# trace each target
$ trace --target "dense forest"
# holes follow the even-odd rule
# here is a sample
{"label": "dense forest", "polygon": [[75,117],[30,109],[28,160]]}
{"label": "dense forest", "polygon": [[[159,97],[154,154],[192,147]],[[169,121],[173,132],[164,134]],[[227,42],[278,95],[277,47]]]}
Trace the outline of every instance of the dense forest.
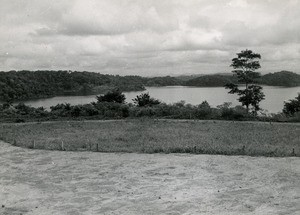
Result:
{"label": "dense forest", "polygon": [[293,87],[300,86],[300,75],[297,74],[292,72],[286,71],[283,71],[275,73],[270,73],[262,76],[259,82],[261,84],[273,86],[278,86]]}
{"label": "dense forest", "polygon": [[[0,101],[10,102],[23,100],[43,98],[51,97],[61,95],[85,95],[102,94],[112,89],[117,88],[121,91],[143,91],[148,86],[173,86],[177,85],[190,86],[213,87],[219,86],[222,87],[227,83],[236,83],[237,81],[236,77],[229,75],[222,74],[210,75],[203,75],[203,76],[187,78],[164,76],[166,77],[152,77],[130,76],[109,75],[91,72],[63,71],[24,71],[18,71],[0,72]],[[260,84],[278,86],[300,86],[300,75],[286,71],[280,71],[282,72],[264,75],[256,81]]]}
{"label": "dense forest", "polygon": [[[300,86],[300,75],[292,72],[286,71],[280,71],[282,72],[270,73],[266,74],[255,80],[256,83],[263,85],[276,86],[293,87]],[[226,84],[231,82],[232,83],[238,83],[237,79],[235,76],[222,74],[216,74],[214,75],[206,75],[190,79],[184,82],[184,85],[189,86],[210,87],[218,87],[218,86],[222,87]]]}
{"label": "dense forest", "polygon": [[110,75],[90,72],[52,71],[11,71],[7,72],[0,72],[0,100],[9,102],[21,100],[44,98],[60,95],[88,95],[104,93],[112,89],[117,88],[122,91],[140,91],[145,90],[145,86],[156,86],[179,85],[180,81],[172,77],[150,78],[146,78],[138,76],[128,76]]}
{"label": "dense forest", "polygon": [[237,79],[233,76],[229,75],[222,75],[216,74],[218,75],[208,75],[202,76],[188,80],[184,83],[184,85],[189,86],[208,87],[219,87],[219,86],[223,87],[225,84],[230,83],[237,83]]}

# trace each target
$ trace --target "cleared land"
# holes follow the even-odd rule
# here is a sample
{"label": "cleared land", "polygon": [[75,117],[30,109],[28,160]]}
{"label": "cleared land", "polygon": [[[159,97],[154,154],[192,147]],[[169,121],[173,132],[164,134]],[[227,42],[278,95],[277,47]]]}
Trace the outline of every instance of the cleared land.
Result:
{"label": "cleared land", "polygon": [[38,215],[59,215],[66,214],[79,215],[108,214],[148,215],[161,214],[225,214],[232,215],[249,214],[266,215],[283,214],[298,215],[300,210],[300,157],[279,158],[238,156],[202,155],[180,154],[156,154],[112,153],[76,152],[36,150],[15,147],[0,141],[0,205],[0,214],[7,215],[17,214]]}
{"label": "cleared land", "polygon": [[40,149],[65,150],[69,151],[73,150],[88,151],[111,152],[164,153],[183,153],[206,154],[240,155],[263,156],[300,156],[300,123],[293,124],[252,122],[207,121],[202,121],[156,120],[125,120],[123,121],[81,121],[36,123],[14,124],[0,124],[0,139],[17,146]]}

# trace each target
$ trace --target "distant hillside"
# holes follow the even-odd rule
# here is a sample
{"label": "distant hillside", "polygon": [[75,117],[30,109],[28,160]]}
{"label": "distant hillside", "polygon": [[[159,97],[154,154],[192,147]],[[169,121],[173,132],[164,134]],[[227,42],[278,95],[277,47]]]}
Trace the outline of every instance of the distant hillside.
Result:
{"label": "distant hillside", "polygon": [[228,83],[235,82],[235,78],[233,76],[217,75],[207,75],[199,77],[186,81],[184,84],[184,85],[189,86],[208,87],[216,87],[223,86]]}
{"label": "distant hillside", "polygon": [[13,101],[33,99],[46,98],[61,95],[90,95],[103,93],[114,88],[118,88],[122,91],[141,91],[145,90],[145,86],[162,86],[181,85],[182,81],[170,76],[162,77],[147,78],[139,76],[128,76],[110,75],[91,72],[63,71],[49,71],[18,71],[0,72],[0,101]]}
{"label": "distant hillside", "polygon": [[264,75],[263,75],[259,81],[259,83],[266,85],[275,86],[282,86],[291,87],[300,86],[300,75],[289,71],[280,71],[282,72],[271,73]]}
{"label": "distant hillside", "polygon": [[[145,90],[145,86],[173,86],[177,85],[205,87],[222,87],[229,82],[237,83],[237,78],[230,73],[226,74],[203,75],[172,77],[171,76],[159,77],[124,76],[103,74],[91,72],[51,71],[12,71],[8,72],[0,72],[0,101],[13,101],[33,99],[44,98],[62,95],[90,95],[103,93],[114,88],[118,88],[122,91],[140,91]],[[296,86],[300,86],[300,75],[287,71],[282,71],[280,72],[267,74],[258,79],[257,83],[266,85],[291,87]]]}
{"label": "distant hillside", "polygon": [[12,101],[33,99],[40,98],[45,98],[60,95],[88,95],[102,93],[116,87],[123,91],[133,91],[144,90],[144,78],[137,76],[120,76],[106,75],[97,73],[89,72],[53,71],[12,71],[8,72],[0,72],[0,101]]}
{"label": "distant hillside", "polygon": [[144,81],[145,86],[171,86],[182,85],[183,83],[183,81],[178,79],[178,78],[167,76],[163,77],[157,77],[149,78],[145,78],[145,83]]}
{"label": "distant hillside", "polygon": [[186,81],[200,77],[205,76],[204,74],[194,74],[192,75],[184,75],[176,76],[177,79],[182,81]]}
{"label": "distant hillside", "polygon": [[[300,86],[300,75],[297,74],[292,72],[286,71],[280,71],[282,72],[271,73],[264,75],[260,78],[256,80],[256,83],[265,85],[274,86],[280,86],[289,87]],[[223,86],[227,83],[238,83],[236,77],[232,75],[223,75],[217,74],[215,75],[206,75],[191,79],[188,80],[184,82],[184,85],[189,86],[210,87],[214,87]]]}

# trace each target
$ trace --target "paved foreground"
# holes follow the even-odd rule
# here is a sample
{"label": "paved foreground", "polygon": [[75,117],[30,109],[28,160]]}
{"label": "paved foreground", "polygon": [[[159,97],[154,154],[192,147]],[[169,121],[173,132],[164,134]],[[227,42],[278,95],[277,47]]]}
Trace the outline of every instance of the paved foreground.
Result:
{"label": "paved foreground", "polygon": [[38,215],[89,214],[226,214],[273,214],[300,214],[300,158],[274,158],[231,156],[194,155],[184,154],[135,154],[49,151],[18,148],[0,141],[0,207],[0,214],[34,214]]}

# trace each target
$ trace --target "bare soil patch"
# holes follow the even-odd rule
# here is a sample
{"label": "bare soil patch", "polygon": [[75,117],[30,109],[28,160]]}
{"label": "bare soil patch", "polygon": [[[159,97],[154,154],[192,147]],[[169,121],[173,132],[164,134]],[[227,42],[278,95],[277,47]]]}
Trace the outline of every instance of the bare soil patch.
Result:
{"label": "bare soil patch", "polygon": [[204,155],[178,154],[152,154],[118,153],[75,152],[57,151],[33,150],[15,147],[0,141],[0,206],[0,214],[6,215],[17,214],[39,215],[86,214],[195,214],[273,214],[299,214],[300,208],[300,158],[293,157],[283,158],[236,156]]}

